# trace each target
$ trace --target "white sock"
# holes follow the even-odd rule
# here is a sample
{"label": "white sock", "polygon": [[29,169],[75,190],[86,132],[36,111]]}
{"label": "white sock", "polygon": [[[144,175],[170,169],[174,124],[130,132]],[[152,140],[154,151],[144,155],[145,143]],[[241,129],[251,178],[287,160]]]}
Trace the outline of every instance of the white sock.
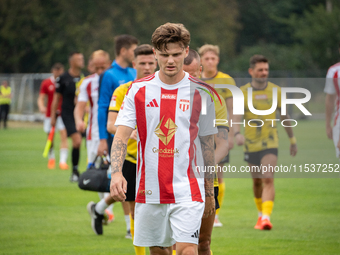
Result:
{"label": "white sock", "polygon": [[95,211],[100,214],[103,215],[105,210],[108,206],[106,202],[105,203],[105,199],[100,200],[98,203],[97,203],[95,207]]}
{"label": "white sock", "polygon": [[126,228],[128,232],[130,229],[130,216],[128,215],[124,215],[124,216],[126,223]]}
{"label": "white sock", "polygon": [[262,217],[262,212],[258,212],[258,217]]}
{"label": "white sock", "polygon": [[64,148],[60,149],[60,163],[66,163],[67,161],[68,154],[68,150],[67,148]]}
{"label": "white sock", "polygon": [[99,195],[100,200],[104,198],[105,198],[105,193],[101,192],[98,192],[98,197]]}
{"label": "white sock", "polygon": [[262,218],[262,220],[265,220],[266,219],[270,221],[270,216],[266,215],[263,215]]}
{"label": "white sock", "polygon": [[[113,211],[114,203],[110,204],[112,205],[108,205],[110,206],[106,209],[109,210],[110,213],[113,214]],[[101,193],[105,196],[103,197],[106,198],[111,195],[110,194],[110,193]]]}
{"label": "white sock", "polygon": [[55,157],[54,149],[52,147],[49,151],[48,155],[48,159],[54,159]]}

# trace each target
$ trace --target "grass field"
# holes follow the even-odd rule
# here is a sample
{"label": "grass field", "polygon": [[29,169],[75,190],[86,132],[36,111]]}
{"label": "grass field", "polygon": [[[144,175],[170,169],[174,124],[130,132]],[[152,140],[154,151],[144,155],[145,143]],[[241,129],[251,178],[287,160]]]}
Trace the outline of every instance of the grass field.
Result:
{"label": "grass field", "polygon": [[[91,229],[89,216],[85,207],[90,200],[98,201],[98,194],[82,191],[76,185],[69,182],[70,171],[50,170],[46,169],[47,161],[41,157],[46,137],[41,126],[24,128],[10,122],[8,130],[0,130],[0,254],[135,254],[130,240],[125,239],[125,223],[120,203],[114,206],[116,220],[108,226],[104,226],[104,236],[96,236]],[[251,178],[226,178],[226,194],[220,217],[224,227],[214,229],[212,246],[213,254],[340,254],[340,178],[279,178],[275,179],[276,191],[276,199],[272,217],[273,229],[266,232],[252,229],[258,216],[252,197]],[[326,139],[323,121],[301,121],[294,131],[298,140],[299,151],[296,158],[290,158],[288,150],[289,144],[283,129],[279,128],[280,139],[279,164],[331,163],[335,164],[340,162],[335,158],[334,147],[331,141]],[[244,164],[242,148],[238,147],[231,152],[231,164],[238,166]],[[85,170],[86,162],[85,148],[82,146],[80,170]]]}

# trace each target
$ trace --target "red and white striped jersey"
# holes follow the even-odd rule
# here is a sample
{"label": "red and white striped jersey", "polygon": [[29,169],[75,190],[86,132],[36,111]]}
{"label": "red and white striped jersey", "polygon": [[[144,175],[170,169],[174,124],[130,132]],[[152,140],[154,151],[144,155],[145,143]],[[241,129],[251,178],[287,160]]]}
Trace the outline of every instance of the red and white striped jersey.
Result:
{"label": "red and white striped jersey", "polygon": [[334,121],[334,126],[338,122],[340,113],[340,62],[330,67],[328,70],[326,78],[326,83],[325,87],[324,92],[328,94],[335,94],[337,95],[336,104],[336,109]]}
{"label": "red and white striped jersey", "polygon": [[84,79],[80,86],[78,98],[78,101],[86,102],[90,101],[90,111],[86,133],[86,139],[89,140],[99,140],[98,115],[98,101],[99,91],[98,93],[99,85],[99,75],[95,73],[95,74],[89,76]]}
{"label": "red and white striped jersey", "polygon": [[[204,166],[200,140],[198,136],[205,136],[217,133],[217,129],[213,125],[215,114],[214,104],[207,92],[209,85],[199,85],[197,80],[186,73],[184,78],[178,84],[168,85],[162,82],[159,78],[158,72],[152,75],[133,82],[124,100],[123,106],[118,115],[115,126],[121,125],[133,128],[137,125],[138,137],[136,196],[136,203],[147,203],[160,204],[194,201],[203,202],[205,198],[204,185],[204,173],[198,173],[197,167]],[[206,115],[202,114],[202,100],[206,100]]]}

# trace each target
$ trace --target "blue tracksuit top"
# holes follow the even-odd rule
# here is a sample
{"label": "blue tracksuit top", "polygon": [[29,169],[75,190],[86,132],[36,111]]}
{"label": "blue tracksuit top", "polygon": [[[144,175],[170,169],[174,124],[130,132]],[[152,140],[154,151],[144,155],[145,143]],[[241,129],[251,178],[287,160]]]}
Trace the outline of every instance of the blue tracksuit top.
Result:
{"label": "blue tracksuit top", "polygon": [[107,139],[109,134],[107,131],[108,110],[113,92],[119,86],[128,82],[136,79],[136,70],[132,68],[128,67],[127,68],[123,68],[116,63],[114,60],[111,67],[102,74],[100,78],[98,106],[98,117],[99,135],[100,139]]}

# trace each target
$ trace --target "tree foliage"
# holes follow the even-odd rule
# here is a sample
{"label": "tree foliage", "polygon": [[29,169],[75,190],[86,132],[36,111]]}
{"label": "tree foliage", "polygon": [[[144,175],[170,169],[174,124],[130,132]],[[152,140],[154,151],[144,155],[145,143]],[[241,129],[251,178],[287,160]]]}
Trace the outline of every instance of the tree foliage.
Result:
{"label": "tree foliage", "polygon": [[95,1],[89,0],[78,1],[74,0],[33,0],[29,1],[21,0],[1,0],[0,5],[0,47],[4,53],[0,55],[0,72],[47,72],[55,61],[66,63],[68,53],[74,50],[79,50],[87,57],[95,50],[100,48],[108,51],[113,56],[114,50],[113,37],[120,34],[130,34],[135,36],[143,43],[150,43],[150,39],[153,32],[158,26],[167,22],[174,22],[183,23],[189,30],[192,36],[191,47],[196,48],[205,43],[219,44],[222,50],[222,59],[235,56],[235,42],[239,26],[237,19],[238,14],[236,0],[219,1],[213,0],[208,2],[203,0],[193,1],[185,1],[175,0],[171,1],[141,0],[137,1],[131,0],[120,1],[116,0],[99,0]]}

